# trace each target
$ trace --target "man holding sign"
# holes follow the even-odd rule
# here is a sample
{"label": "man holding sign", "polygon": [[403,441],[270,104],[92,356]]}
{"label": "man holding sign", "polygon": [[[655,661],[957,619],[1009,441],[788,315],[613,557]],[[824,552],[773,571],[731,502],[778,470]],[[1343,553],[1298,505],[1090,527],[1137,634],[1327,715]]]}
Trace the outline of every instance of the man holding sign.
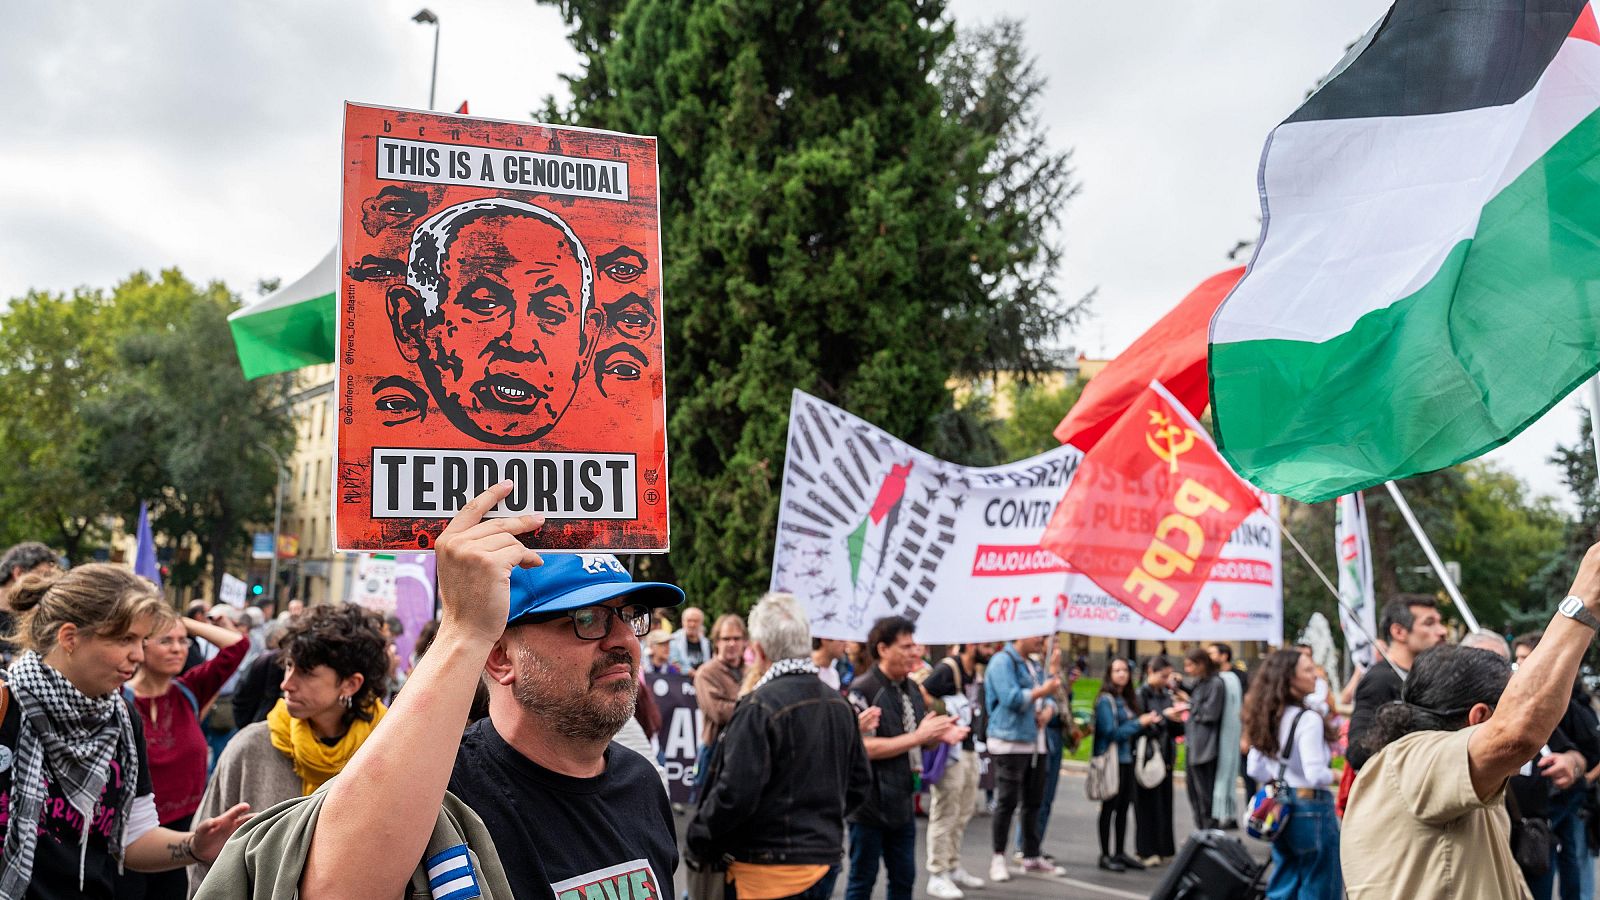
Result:
{"label": "man holding sign", "polygon": [[[483,519],[512,489],[505,481],[473,499],[443,532],[438,544],[441,624],[434,643],[367,744],[330,787],[290,807],[281,806],[233,844],[217,867],[230,882],[297,884],[303,900],[348,896],[357,882],[362,896],[399,897],[409,886],[476,890],[490,898],[665,900],[678,859],[671,809],[655,770],[644,758],[610,742],[618,727],[633,714],[640,657],[639,637],[647,632],[652,608],[682,603],[683,592],[670,584],[634,583],[612,555],[596,554],[536,554],[519,539],[544,525],[538,515]],[[453,733],[465,724],[476,684],[485,675],[490,691],[490,716],[467,729],[458,755]],[[300,840],[268,858],[260,849],[297,836]]]}

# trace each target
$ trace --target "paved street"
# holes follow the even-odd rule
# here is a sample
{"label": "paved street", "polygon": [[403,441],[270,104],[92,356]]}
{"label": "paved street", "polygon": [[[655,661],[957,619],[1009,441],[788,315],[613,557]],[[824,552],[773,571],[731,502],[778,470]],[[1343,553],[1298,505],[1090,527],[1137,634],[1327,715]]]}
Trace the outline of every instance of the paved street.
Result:
{"label": "paved street", "polygon": [[[1083,772],[1070,770],[1064,771],[1043,848],[1068,872],[1065,877],[1024,876],[1014,871],[1012,881],[968,892],[969,900],[1048,900],[1112,898],[1148,898],[1165,873],[1165,868],[1119,874],[1102,871],[1097,867],[1098,849],[1097,826],[1098,806],[1085,799]],[[967,830],[962,857],[967,871],[986,878],[990,856],[990,817],[976,816]],[[1180,848],[1194,822],[1180,781],[1175,790],[1176,843]],[[927,875],[923,867],[926,858],[925,830],[926,820],[919,820],[918,861],[919,874],[915,899],[924,900]],[[1261,860],[1267,857],[1266,845],[1244,839]],[[1131,811],[1126,845],[1130,854],[1133,850],[1133,817]],[[833,897],[842,899],[846,878],[842,872]],[[884,898],[882,873],[873,897]],[[677,880],[680,896],[684,884],[681,867]],[[681,833],[684,819],[680,816],[679,827]]]}

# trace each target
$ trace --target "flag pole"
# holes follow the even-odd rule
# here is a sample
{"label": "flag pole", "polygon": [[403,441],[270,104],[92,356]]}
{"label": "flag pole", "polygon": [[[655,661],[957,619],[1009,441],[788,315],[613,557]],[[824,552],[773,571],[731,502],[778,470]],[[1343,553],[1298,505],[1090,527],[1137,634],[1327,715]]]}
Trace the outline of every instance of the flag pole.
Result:
{"label": "flag pole", "polygon": [[[1299,542],[1279,519],[1269,516],[1277,527],[1281,534],[1294,548],[1303,560],[1319,578],[1334,598],[1339,608],[1350,613],[1351,624],[1355,630],[1367,639],[1380,658],[1388,660],[1383,644],[1366,631],[1331,581]],[[1345,651],[1348,655],[1348,644]]]}
{"label": "flag pole", "polygon": [[1482,630],[1444,566],[1431,542],[1394,481],[1389,481],[1384,484],[1422,548],[1434,571],[1444,585],[1449,596],[1473,633]]}
{"label": "flag pole", "polygon": [[1597,462],[1597,471],[1600,471],[1600,373],[1586,383],[1587,398],[1591,421],[1591,439]]}

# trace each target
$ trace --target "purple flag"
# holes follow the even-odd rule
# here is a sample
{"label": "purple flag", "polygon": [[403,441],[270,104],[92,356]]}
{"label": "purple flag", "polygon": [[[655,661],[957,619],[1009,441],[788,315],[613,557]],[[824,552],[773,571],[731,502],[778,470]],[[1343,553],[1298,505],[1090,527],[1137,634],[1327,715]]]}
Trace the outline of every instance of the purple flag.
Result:
{"label": "purple flag", "polygon": [[141,501],[137,531],[137,546],[134,564],[135,573],[152,581],[159,587],[163,586],[149,520],[147,503]]}

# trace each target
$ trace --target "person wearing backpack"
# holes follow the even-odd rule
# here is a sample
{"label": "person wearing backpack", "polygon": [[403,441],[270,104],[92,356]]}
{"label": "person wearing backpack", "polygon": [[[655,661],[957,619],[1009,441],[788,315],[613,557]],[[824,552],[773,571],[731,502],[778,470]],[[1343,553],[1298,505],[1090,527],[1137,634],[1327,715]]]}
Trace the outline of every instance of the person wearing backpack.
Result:
{"label": "person wearing backpack", "polygon": [[1144,712],[1132,682],[1129,660],[1113,657],[1108,664],[1095,705],[1094,755],[1099,756],[1115,747],[1118,775],[1116,794],[1101,802],[1098,826],[1100,850],[1099,868],[1116,872],[1145,868],[1144,864],[1125,852],[1125,844],[1128,810],[1135,792],[1132,745],[1134,737],[1143,729],[1154,725],[1161,720],[1161,713]]}
{"label": "person wearing backpack", "polygon": [[1034,664],[1029,658],[1043,651],[1045,636],[1037,635],[1015,639],[992,658],[986,670],[984,696],[987,718],[987,745],[996,776],[997,800],[991,823],[993,854],[989,874],[990,881],[1005,882],[1011,878],[1004,854],[1014,813],[1020,812],[1023,831],[1023,872],[1035,874],[1064,875],[1065,871],[1043,857],[1038,828],[1038,812],[1045,784],[1046,740],[1042,725],[1061,712],[1053,698],[1061,680],[1056,676],[1045,677],[1043,666]]}
{"label": "person wearing backpack", "polygon": [[1252,776],[1269,791],[1273,782],[1283,782],[1279,797],[1289,816],[1272,842],[1272,870],[1267,886],[1268,900],[1340,900],[1343,895],[1339,830],[1331,787],[1338,778],[1330,767],[1330,745],[1337,737],[1320,714],[1305,705],[1306,698],[1316,690],[1316,669],[1310,657],[1290,648],[1269,655],[1253,678],[1243,706],[1245,736],[1250,746],[1247,765]]}
{"label": "person wearing backpack", "polygon": [[[123,689],[140,715],[146,740],[151,783],[154,789],[158,821],[165,827],[187,832],[206,787],[209,747],[200,726],[200,711],[215,701],[224,683],[238,670],[250,647],[250,640],[237,631],[185,617],[144,641],[145,657],[133,679]],[[124,872],[117,882],[118,900],[184,900],[189,885],[185,869],[156,873]],[[220,648],[216,655],[199,665],[183,671],[192,638],[199,637]]]}

